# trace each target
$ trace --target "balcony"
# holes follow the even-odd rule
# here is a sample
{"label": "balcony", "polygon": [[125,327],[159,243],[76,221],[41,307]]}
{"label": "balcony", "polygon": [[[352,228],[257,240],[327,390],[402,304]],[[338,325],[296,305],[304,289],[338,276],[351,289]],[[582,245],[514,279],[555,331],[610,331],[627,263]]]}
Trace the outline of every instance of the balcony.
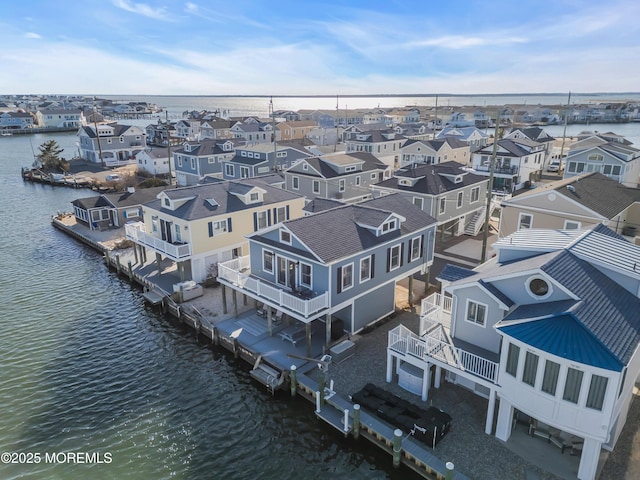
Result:
{"label": "balcony", "polygon": [[225,262],[218,263],[218,280],[239,288],[239,290],[249,292],[279,309],[289,313],[306,318],[329,307],[327,291],[320,294],[309,291],[305,294],[296,294],[289,292],[278,286],[252,275],[250,269],[250,256],[244,256]]}
{"label": "balcony", "polygon": [[[494,174],[507,175],[518,175],[519,171],[519,167],[516,165],[510,165],[506,166],[496,165],[494,169]],[[486,173],[490,173],[491,169],[490,165],[476,165],[471,168],[477,172]]]}
{"label": "balcony", "polygon": [[420,334],[424,335],[438,325],[442,325],[447,331],[450,331],[451,319],[452,297],[446,296],[439,293],[435,293],[423,299],[421,304],[420,325]]}
{"label": "balcony", "polygon": [[190,258],[192,254],[191,248],[191,244],[187,243],[176,244],[167,242],[148,233],[144,229],[144,223],[140,222],[126,224],[125,227],[126,238],[134,242],[161,254],[175,261],[181,261]]}
{"label": "balcony", "polygon": [[456,347],[446,331],[442,328],[434,328],[427,336],[418,336],[402,324],[388,332],[388,350],[398,353],[404,356],[411,356],[424,362],[439,364],[445,367],[452,367],[451,370],[457,373],[465,373],[496,384],[498,372],[498,363],[464,349]]}

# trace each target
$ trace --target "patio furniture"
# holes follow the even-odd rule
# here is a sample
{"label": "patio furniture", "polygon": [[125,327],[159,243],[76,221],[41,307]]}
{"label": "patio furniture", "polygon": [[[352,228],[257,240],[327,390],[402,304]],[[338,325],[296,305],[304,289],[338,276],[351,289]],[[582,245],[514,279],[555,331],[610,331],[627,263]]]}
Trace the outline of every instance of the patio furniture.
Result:
{"label": "patio furniture", "polygon": [[297,325],[293,325],[282,330],[279,335],[283,341],[285,340],[290,342],[295,346],[298,341],[305,339],[306,335],[306,330],[305,325],[299,324]]}

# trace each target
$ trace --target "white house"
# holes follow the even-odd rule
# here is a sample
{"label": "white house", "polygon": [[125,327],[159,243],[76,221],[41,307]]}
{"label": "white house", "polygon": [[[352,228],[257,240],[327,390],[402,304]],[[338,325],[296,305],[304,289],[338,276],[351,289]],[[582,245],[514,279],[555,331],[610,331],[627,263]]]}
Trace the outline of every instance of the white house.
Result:
{"label": "white house", "polygon": [[170,168],[168,155],[169,153],[167,148],[161,147],[148,147],[142,150],[141,150],[135,155],[138,166],[138,168],[152,175],[166,175],[170,173],[170,170],[175,173],[175,168],[173,165],[173,158],[171,164],[171,170]]}
{"label": "white house", "polygon": [[498,256],[472,270],[448,264],[441,273],[442,293],[432,295],[423,301],[419,333],[400,325],[390,332],[387,356],[387,380],[392,382],[394,370],[405,373],[398,378],[427,399],[432,366],[435,370],[435,387],[440,385],[442,370],[447,381],[461,385],[488,399],[485,433],[494,435],[507,443],[519,420],[526,419],[532,442],[545,441],[581,457],[577,477],[581,480],[595,479],[601,450],[613,450],[624,426],[640,371],[640,288],[640,248],[599,224],[591,230],[521,230],[493,244]]}
{"label": "white house", "polygon": [[36,120],[39,127],[52,128],[74,128],[82,126],[82,113],[80,110],[60,109],[45,109],[43,110],[38,110],[36,114]]}

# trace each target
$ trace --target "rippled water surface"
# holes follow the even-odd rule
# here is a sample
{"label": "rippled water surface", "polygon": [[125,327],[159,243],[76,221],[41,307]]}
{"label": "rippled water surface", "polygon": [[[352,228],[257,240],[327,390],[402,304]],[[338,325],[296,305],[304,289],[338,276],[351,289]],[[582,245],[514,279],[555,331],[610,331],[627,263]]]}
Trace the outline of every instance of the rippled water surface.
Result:
{"label": "rippled water surface", "polygon": [[[58,188],[22,182],[19,167],[31,164],[32,154],[29,136],[0,137],[0,189],[3,204],[0,217],[4,230],[0,238],[0,287],[3,302],[0,324],[0,452],[42,454],[39,464],[0,464],[0,478],[5,479],[136,479],[167,478],[192,479],[407,478],[408,472],[392,470],[390,457],[361,441],[355,445],[316,420],[311,403],[282,394],[274,399],[248,377],[248,365],[200,342],[188,331],[144,305],[138,290],[107,270],[97,253],[50,227],[51,213],[70,210],[72,199],[92,195],[90,191]],[[59,463],[45,462],[45,453],[88,452],[109,463],[76,464],[66,456],[58,456]],[[76,139],[72,133],[54,136],[67,150],[63,155],[71,158]],[[36,136],[31,138],[35,149],[47,138]]]}

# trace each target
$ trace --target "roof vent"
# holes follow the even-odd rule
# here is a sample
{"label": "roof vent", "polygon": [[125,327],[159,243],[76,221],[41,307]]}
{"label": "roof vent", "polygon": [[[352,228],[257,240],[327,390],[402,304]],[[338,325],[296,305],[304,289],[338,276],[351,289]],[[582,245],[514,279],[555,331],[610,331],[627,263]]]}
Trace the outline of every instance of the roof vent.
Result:
{"label": "roof vent", "polygon": [[567,189],[572,192],[575,193],[575,191],[576,191],[574,186],[572,185],[567,185]]}

